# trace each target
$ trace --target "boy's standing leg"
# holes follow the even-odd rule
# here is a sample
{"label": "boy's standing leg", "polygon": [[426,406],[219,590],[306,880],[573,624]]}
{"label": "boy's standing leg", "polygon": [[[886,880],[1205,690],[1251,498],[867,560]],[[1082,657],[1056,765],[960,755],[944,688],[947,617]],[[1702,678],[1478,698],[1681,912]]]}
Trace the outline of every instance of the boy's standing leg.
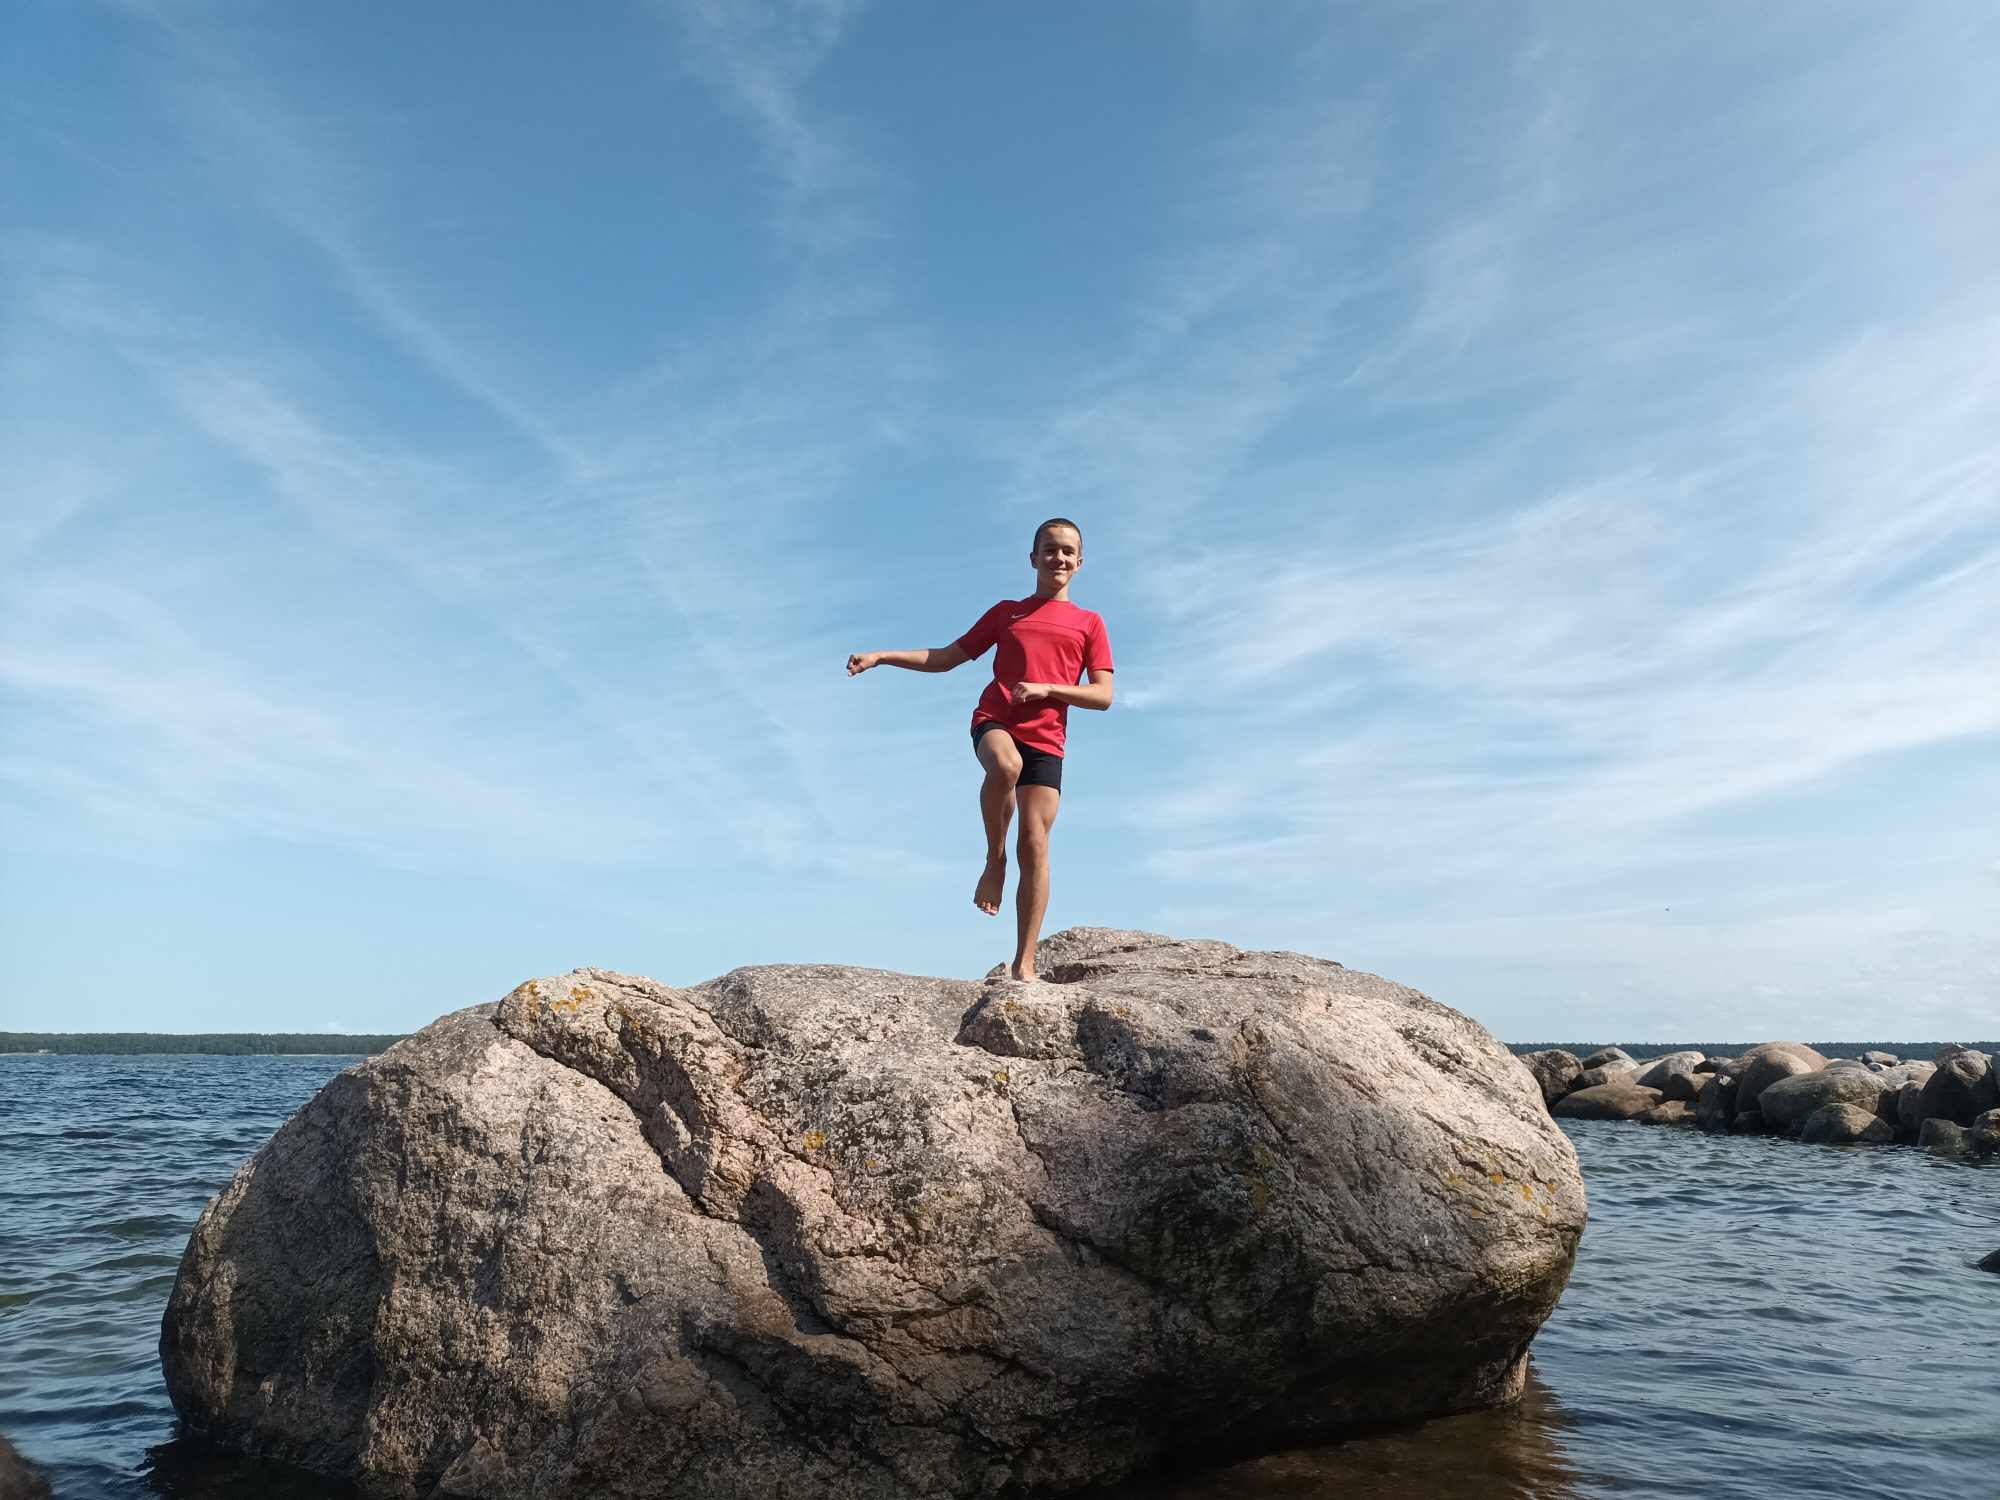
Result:
{"label": "boy's standing leg", "polygon": [[1016,809],[1016,786],[1024,765],[1019,750],[1011,736],[998,725],[981,734],[975,745],[976,754],[986,774],[980,790],[980,807],[986,839],[985,868],[975,890],[974,903],[978,909],[992,916],[998,913],[1004,895],[1007,833]]}
{"label": "boy's standing leg", "polygon": [[1047,785],[1018,786],[1015,793],[1020,817],[1018,840],[1020,871],[1016,894],[1018,942],[1011,972],[1015,979],[1032,981],[1037,978],[1035,953],[1049,895],[1049,835],[1060,805],[1060,790]]}

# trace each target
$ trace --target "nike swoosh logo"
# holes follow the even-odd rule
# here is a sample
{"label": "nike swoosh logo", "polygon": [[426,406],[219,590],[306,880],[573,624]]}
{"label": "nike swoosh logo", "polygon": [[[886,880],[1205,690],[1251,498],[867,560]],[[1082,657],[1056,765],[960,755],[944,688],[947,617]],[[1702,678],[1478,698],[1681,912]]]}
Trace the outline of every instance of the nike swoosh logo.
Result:
{"label": "nike swoosh logo", "polygon": [[1017,620],[1021,618],[1024,618],[1027,612],[1026,611],[1010,616],[1010,619]]}

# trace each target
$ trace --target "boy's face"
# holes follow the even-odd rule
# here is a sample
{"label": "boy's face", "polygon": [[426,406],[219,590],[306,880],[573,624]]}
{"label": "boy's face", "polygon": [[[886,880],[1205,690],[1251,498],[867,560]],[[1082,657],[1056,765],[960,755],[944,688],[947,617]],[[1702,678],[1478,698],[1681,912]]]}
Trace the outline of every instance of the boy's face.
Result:
{"label": "boy's face", "polygon": [[1039,535],[1031,559],[1036,569],[1039,583],[1059,588],[1067,583],[1082,562],[1080,536],[1072,527],[1055,526],[1044,528]]}

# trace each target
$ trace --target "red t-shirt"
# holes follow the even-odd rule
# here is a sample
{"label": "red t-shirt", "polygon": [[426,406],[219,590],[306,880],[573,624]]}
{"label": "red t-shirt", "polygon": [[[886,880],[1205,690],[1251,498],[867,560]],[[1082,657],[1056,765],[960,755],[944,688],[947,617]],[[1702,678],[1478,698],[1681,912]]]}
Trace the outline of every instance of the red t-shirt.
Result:
{"label": "red t-shirt", "polygon": [[1012,700],[1013,685],[1024,681],[1076,686],[1087,669],[1111,670],[1114,664],[1102,617],[1065,601],[1029,597],[994,605],[955,643],[973,660],[997,644],[993,681],[986,687],[974,711],[972,723],[995,722],[1005,726],[1019,743],[1061,756],[1064,748],[1068,705],[1047,699],[1016,706]]}

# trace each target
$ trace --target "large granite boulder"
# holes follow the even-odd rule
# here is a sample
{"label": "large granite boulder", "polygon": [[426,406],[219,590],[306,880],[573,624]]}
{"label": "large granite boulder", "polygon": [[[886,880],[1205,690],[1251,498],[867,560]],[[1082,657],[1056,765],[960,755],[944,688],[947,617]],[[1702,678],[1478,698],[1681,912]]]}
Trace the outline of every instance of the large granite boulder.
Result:
{"label": "large granite boulder", "polygon": [[1759,1098],[1759,1107],[1774,1129],[1797,1131],[1817,1110],[1834,1103],[1863,1107],[1876,1115],[1883,1090],[1882,1077],[1858,1065],[1846,1068],[1832,1067],[1820,1071],[1782,1078],[1765,1088]]}
{"label": "large granite boulder", "polygon": [[1759,1045],[1743,1056],[1736,1107],[1743,1112],[1758,1108],[1761,1095],[1767,1087],[1783,1078],[1825,1069],[1827,1060],[1819,1053],[1803,1043],[1773,1042]]}
{"label": "large granite boulder", "polygon": [[1586,1211],[1575,1155],[1522,1067],[1477,1024],[1413,991],[1323,960],[1134,933],[1074,930],[1041,945],[1042,985],[953,981],[836,967],[754,967],[684,990],[591,968],[523,985],[500,1003],[454,1013],[331,1082],[237,1174],[196,1225],[162,1327],[162,1358],[173,1403],[199,1433],[407,1493],[514,1500],[530,1497],[918,1497],[1046,1493],[1097,1485],[1174,1456],[1303,1444],[1358,1427],[1498,1403],[1521,1390],[1528,1343],[1565,1285]]}
{"label": "large granite boulder", "polygon": [[1576,1086],[1576,1081],[1582,1069],[1579,1059],[1572,1053],[1562,1049],[1546,1049],[1521,1055],[1519,1060],[1534,1078],[1546,1105],[1551,1106]]}
{"label": "large granite boulder", "polygon": [[1873,1064],[1886,1068],[1898,1066],[1899,1062],[1898,1055],[1882,1050],[1865,1050],[1858,1054],[1858,1059],[1864,1063]]}
{"label": "large granite boulder", "polygon": [[1996,1075],[1991,1058],[1984,1052],[1962,1047],[1950,1047],[1940,1050],[1935,1070],[1924,1084],[1919,1106],[1920,1119],[1946,1119],[1961,1125],[1968,1125],[1976,1115],[2000,1105],[2000,1075]]}
{"label": "large granite boulder", "polygon": [[1637,1063],[1628,1052],[1618,1046],[1607,1046],[1596,1051],[1581,1059],[1581,1064],[1584,1069],[1598,1068],[1616,1062],[1627,1064],[1636,1069]]}
{"label": "large granite boulder", "polygon": [[[1828,1102],[1802,1120],[1801,1138],[1809,1143],[1846,1144],[1886,1142],[1893,1141],[1896,1131],[1872,1109],[1850,1103]],[[1774,1090],[1767,1090],[1764,1097],[1767,1106]]]}

